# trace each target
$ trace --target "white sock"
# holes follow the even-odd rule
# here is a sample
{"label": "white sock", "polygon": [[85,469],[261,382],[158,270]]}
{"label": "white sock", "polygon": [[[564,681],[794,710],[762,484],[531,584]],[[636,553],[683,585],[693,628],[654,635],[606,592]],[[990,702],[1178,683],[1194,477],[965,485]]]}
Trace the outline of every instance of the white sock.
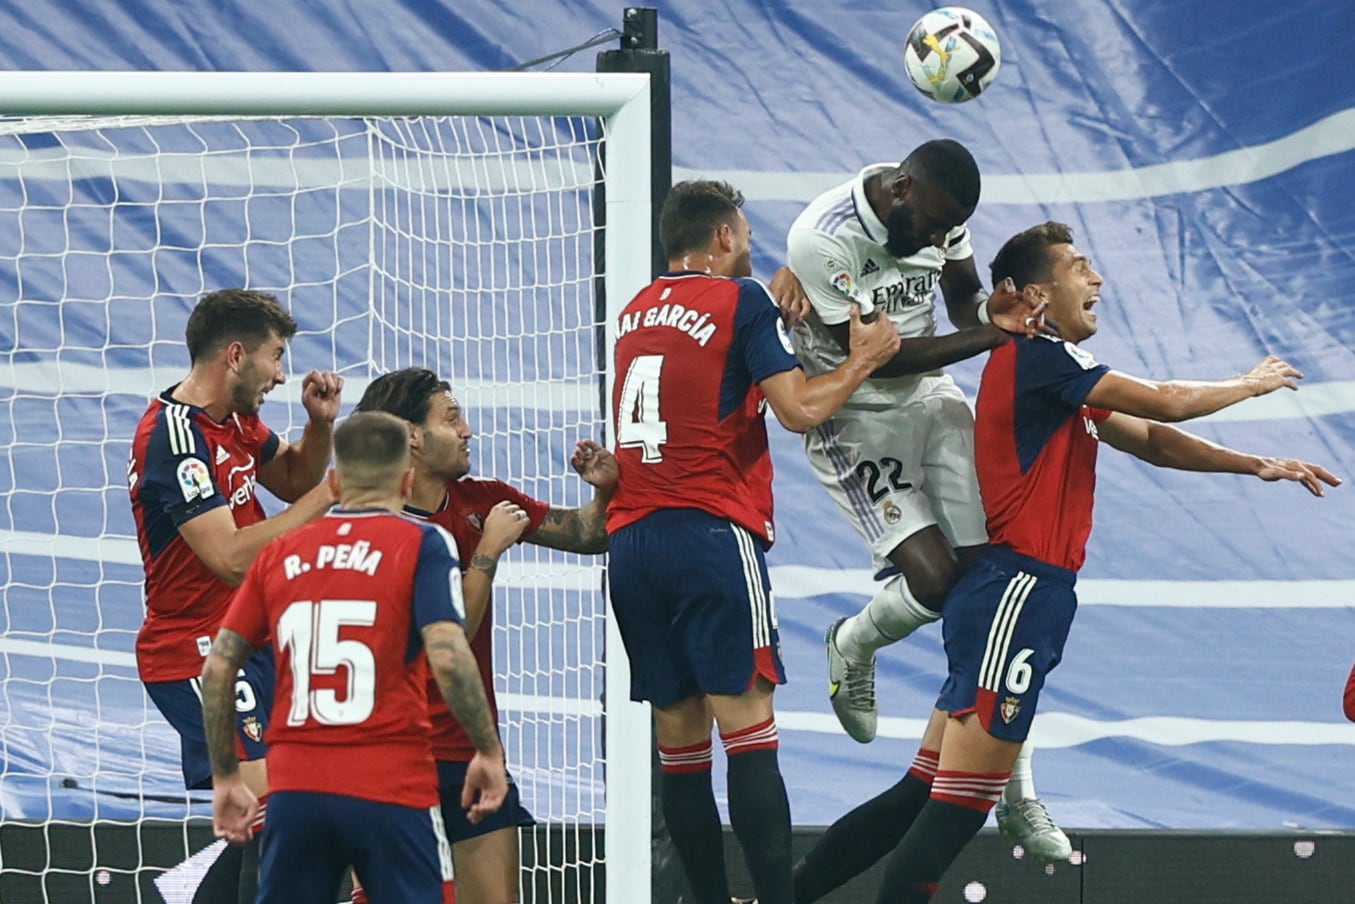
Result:
{"label": "white sock", "polygon": [[1015,803],[1023,799],[1033,799],[1037,797],[1032,768],[1033,745],[1028,740],[1021,748],[1012,770],[1011,776],[1004,791],[1004,800],[1008,803]]}
{"label": "white sock", "polygon": [[836,644],[839,652],[846,658],[856,661],[867,661],[879,649],[905,637],[921,626],[937,620],[940,615],[923,606],[914,598],[902,575],[895,575],[884,584],[862,611],[846,620],[836,633]]}

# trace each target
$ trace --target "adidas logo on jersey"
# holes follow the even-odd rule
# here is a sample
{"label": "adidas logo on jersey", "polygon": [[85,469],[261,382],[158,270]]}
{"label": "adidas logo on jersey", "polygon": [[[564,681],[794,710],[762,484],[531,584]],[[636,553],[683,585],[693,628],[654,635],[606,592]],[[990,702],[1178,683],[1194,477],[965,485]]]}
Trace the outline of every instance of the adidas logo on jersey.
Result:
{"label": "adidas logo on jersey", "polygon": [[215,462],[218,466],[230,458],[230,455],[224,447],[219,446],[216,453]]}
{"label": "adidas logo on jersey", "polygon": [[878,272],[880,268],[878,264],[872,259],[868,258],[860,272],[859,277],[863,278],[870,274]]}

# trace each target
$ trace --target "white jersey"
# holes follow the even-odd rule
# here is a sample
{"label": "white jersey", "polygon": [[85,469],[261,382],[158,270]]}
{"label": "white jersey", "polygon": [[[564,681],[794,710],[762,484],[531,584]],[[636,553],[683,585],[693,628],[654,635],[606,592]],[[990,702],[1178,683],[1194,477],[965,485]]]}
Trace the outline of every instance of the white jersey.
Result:
{"label": "white jersey", "polygon": [[[936,327],[934,292],[946,261],[972,258],[969,230],[963,224],[947,233],[945,250],[929,245],[908,258],[895,258],[884,248],[888,229],[871,208],[864,189],[866,178],[894,168],[895,164],[878,164],[865,167],[856,178],[819,195],[794,221],[788,235],[788,265],[802,283],[814,311],[794,332],[795,351],[810,376],[828,372],[845,362],[846,353],[824,326],[848,322],[852,303],[860,305],[863,313],[876,310],[888,317],[903,338],[931,337]],[[867,381],[853,393],[849,406],[887,406],[913,394],[923,374]]]}

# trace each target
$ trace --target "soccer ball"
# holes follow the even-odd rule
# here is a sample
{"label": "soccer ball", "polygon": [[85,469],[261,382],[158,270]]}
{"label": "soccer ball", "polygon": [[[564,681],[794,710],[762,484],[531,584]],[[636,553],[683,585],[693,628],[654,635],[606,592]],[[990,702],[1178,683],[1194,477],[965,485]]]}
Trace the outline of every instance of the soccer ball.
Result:
{"label": "soccer ball", "polygon": [[909,31],[904,52],[905,67],[909,78],[918,90],[935,100],[946,103],[960,103],[978,96],[995,78],[1000,68],[1001,54],[998,37],[986,20],[969,9],[954,6],[940,8],[927,13],[917,20]]}

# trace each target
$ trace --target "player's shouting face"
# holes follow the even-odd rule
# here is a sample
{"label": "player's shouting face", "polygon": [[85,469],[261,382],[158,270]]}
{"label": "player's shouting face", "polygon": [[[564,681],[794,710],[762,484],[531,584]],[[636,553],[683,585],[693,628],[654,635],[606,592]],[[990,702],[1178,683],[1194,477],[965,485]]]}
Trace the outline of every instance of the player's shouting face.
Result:
{"label": "player's shouting face", "polygon": [[235,383],[232,389],[233,410],[238,414],[249,415],[257,414],[267,393],[285,381],[285,371],[282,363],[285,341],[274,332],[270,332],[268,338],[251,351],[247,351],[236,366]]}
{"label": "player's shouting face", "polygon": [[436,393],[431,399],[428,413],[423,423],[416,431],[418,435],[415,450],[418,465],[428,473],[448,482],[461,478],[470,471],[469,442],[473,433],[457,400],[449,393]]}
{"label": "player's shouting face", "polygon": [[1051,263],[1049,280],[1027,287],[1039,292],[1048,302],[1045,319],[1063,340],[1076,344],[1093,335],[1097,329],[1097,317],[1093,310],[1094,305],[1099,302],[1103,278],[1092,266],[1090,259],[1073,245],[1064,243],[1051,246],[1048,251]]}

